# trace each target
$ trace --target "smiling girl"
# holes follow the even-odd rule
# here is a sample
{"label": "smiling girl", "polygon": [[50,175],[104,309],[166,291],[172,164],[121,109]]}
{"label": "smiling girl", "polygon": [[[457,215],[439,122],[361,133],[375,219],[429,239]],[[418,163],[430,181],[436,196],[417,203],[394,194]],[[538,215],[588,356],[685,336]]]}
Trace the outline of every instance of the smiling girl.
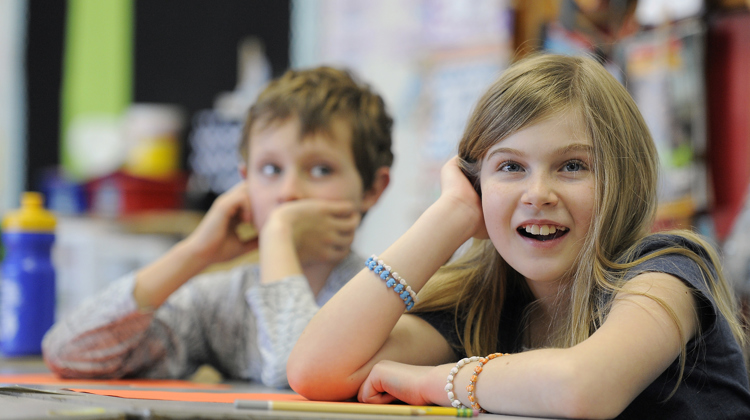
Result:
{"label": "smiling girl", "polygon": [[[640,112],[624,88],[599,63],[587,58],[539,55],[515,64],[491,87],[477,105],[458,148],[459,155],[444,166],[441,175],[442,195],[394,245],[366,262],[366,267],[324,306],[309,324],[288,360],[288,379],[294,390],[311,399],[346,399],[356,395],[361,402],[384,403],[399,400],[412,404],[469,406],[495,413],[558,417],[609,418],[750,418],[750,394],[742,350],[744,340],[734,296],[722,274],[717,255],[708,243],[688,231],[650,234],[656,208],[657,152]],[[443,267],[458,247],[471,237],[477,238],[466,255]]]}

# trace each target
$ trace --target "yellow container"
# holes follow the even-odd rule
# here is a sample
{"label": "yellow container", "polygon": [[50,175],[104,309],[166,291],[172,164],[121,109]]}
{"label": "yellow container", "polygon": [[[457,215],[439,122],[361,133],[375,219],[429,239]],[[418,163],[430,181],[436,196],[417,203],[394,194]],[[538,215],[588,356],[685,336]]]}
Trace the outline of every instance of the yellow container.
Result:
{"label": "yellow container", "polygon": [[125,165],[125,170],[132,175],[147,178],[164,178],[172,176],[179,171],[179,148],[176,138],[164,136],[147,139],[143,139],[132,147]]}
{"label": "yellow container", "polygon": [[21,208],[10,212],[3,218],[2,228],[6,232],[16,232],[20,231],[33,232],[54,232],[56,225],[56,219],[54,214],[43,207],[44,198],[42,194],[37,192],[24,192],[21,198]]}
{"label": "yellow container", "polygon": [[133,104],[127,112],[124,118],[124,136],[127,153],[125,157],[124,166],[125,172],[136,177],[158,179],[168,178],[180,172],[180,153],[179,134],[182,129],[184,117],[182,111],[177,106],[162,104]]}

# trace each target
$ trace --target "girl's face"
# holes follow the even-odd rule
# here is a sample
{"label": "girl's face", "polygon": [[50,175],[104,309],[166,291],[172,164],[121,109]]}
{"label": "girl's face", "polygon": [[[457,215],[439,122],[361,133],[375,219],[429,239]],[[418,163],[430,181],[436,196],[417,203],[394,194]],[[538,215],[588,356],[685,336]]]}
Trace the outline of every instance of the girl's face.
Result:
{"label": "girl's face", "polygon": [[508,264],[525,277],[534,295],[539,298],[555,293],[560,285],[558,281],[573,264],[583,245],[593,214],[595,190],[595,179],[592,171],[593,161],[592,141],[585,134],[580,120],[572,111],[549,118],[515,133],[493,146],[484,157],[480,174],[483,213],[489,237],[500,254]]}

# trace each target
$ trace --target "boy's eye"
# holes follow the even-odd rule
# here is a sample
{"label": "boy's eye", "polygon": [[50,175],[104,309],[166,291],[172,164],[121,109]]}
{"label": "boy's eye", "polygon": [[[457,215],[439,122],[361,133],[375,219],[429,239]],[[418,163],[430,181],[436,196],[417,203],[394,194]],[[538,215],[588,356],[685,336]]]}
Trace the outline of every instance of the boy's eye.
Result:
{"label": "boy's eye", "polygon": [[575,172],[583,170],[587,169],[586,168],[586,166],[582,161],[578,160],[573,160],[566,162],[563,167],[563,170],[567,172]]}
{"label": "boy's eye", "polygon": [[498,167],[499,172],[500,171],[509,172],[517,172],[522,171],[522,169],[521,165],[515,162],[511,161],[505,161],[507,162],[502,162]]}
{"label": "boy's eye", "polygon": [[272,164],[264,164],[260,169],[261,174],[265,176],[272,176],[277,175],[282,172],[281,171],[280,167],[276,165]]}
{"label": "boy's eye", "polygon": [[311,175],[316,178],[323,177],[331,174],[333,171],[331,167],[326,165],[317,165],[313,167],[312,167],[310,171]]}

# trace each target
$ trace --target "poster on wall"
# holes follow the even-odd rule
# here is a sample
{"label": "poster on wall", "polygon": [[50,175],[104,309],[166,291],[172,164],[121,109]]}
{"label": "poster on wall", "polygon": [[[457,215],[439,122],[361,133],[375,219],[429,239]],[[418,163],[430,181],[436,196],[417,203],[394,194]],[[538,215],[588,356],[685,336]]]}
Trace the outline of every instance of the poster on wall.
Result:
{"label": "poster on wall", "polygon": [[671,209],[672,213],[688,216],[707,209],[709,193],[708,178],[705,158],[707,139],[704,74],[704,42],[705,30],[698,20],[685,20],[669,26],[642,33],[623,42],[621,46],[628,89],[638,105],[650,130],[659,154],[661,168],[659,190],[660,209]]}

